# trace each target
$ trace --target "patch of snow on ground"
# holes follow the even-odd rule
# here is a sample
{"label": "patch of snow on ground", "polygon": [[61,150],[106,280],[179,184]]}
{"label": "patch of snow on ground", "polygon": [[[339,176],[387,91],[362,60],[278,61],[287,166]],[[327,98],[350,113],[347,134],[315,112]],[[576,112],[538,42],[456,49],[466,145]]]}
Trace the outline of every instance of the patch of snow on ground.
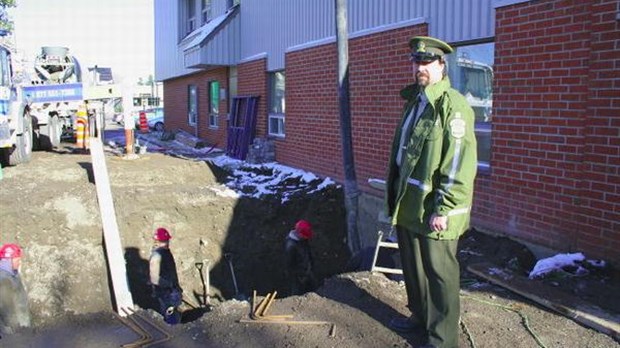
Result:
{"label": "patch of snow on ground", "polygon": [[[183,157],[190,155],[191,159],[208,161],[217,166],[233,172],[227,179],[226,189],[212,188],[218,195],[236,198],[240,196],[250,197],[259,199],[267,196],[280,195],[281,203],[289,201],[296,194],[310,194],[321,191],[332,185],[337,185],[331,178],[327,177],[323,179],[312,173],[273,162],[260,164],[252,164],[223,155],[221,150],[207,147],[199,149],[192,148],[177,141],[164,142],[157,138],[161,135],[156,132],[151,132],[146,134],[136,134],[136,137],[152,151],[160,152],[160,150],[153,150],[159,147],[168,155]],[[113,147],[124,145],[124,133],[106,138],[106,143]]]}
{"label": "patch of snow on ground", "polygon": [[568,266],[572,266],[579,267],[577,263],[585,260],[585,256],[581,253],[576,253],[570,254],[559,254],[548,258],[542,259],[538,261],[529,275],[529,279],[533,279],[544,276],[546,274],[555,271],[560,270],[564,267]]}
{"label": "patch of snow on ground", "polygon": [[[292,196],[302,192],[308,194],[320,191],[331,185],[337,184],[332,179],[328,177],[319,182],[320,178],[313,173],[300,170],[273,162],[261,164],[249,164],[242,161],[233,159],[224,155],[208,159],[214,164],[227,169],[232,170],[232,174],[225,186],[236,191],[240,195],[259,199],[269,195],[281,194],[281,204],[290,200]],[[294,181],[299,183],[293,186],[286,184],[287,181]]]}

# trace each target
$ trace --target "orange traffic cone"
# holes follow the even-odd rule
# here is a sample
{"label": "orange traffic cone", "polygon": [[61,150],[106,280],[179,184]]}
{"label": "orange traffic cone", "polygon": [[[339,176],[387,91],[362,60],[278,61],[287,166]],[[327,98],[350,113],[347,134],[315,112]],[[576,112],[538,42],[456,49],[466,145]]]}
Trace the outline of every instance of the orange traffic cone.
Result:
{"label": "orange traffic cone", "polygon": [[143,133],[147,133],[149,129],[148,128],[148,124],[146,116],[146,113],[143,111],[139,113],[139,121],[140,131]]}

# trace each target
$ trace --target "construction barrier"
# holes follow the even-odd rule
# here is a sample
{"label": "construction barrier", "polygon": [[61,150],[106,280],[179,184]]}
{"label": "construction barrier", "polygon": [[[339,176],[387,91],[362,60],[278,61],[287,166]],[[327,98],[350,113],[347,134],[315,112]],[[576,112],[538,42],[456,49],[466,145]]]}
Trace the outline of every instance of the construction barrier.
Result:
{"label": "construction barrier", "polygon": [[88,119],[87,113],[85,107],[81,106],[78,110],[76,116],[77,116],[76,125],[76,147],[80,149],[90,149],[90,139]]}
{"label": "construction barrier", "polygon": [[80,149],[84,148],[85,129],[85,125],[84,121],[80,118],[76,120],[76,129],[75,133],[76,141],[76,147]]}
{"label": "construction barrier", "polygon": [[146,115],[147,114],[143,111],[139,113],[139,124],[140,130],[142,133],[146,133],[149,131],[147,119]]}

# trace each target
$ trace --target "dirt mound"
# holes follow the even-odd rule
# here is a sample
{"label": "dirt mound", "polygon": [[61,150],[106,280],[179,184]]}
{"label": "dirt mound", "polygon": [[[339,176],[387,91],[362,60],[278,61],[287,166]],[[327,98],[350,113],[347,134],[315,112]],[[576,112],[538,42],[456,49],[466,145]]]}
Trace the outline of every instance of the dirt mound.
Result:
{"label": "dirt mound", "polygon": [[[168,227],[173,235],[171,248],[176,258],[181,284],[189,301],[196,304],[203,300],[204,292],[198,266],[206,259],[210,262],[212,295],[222,301],[236,296],[230,269],[224,257],[225,252],[231,254],[233,266],[240,293],[247,295],[253,290],[264,292],[277,290],[282,295],[288,294],[288,286],[283,275],[283,245],[285,237],[298,219],[307,219],[313,223],[316,236],[312,243],[318,275],[321,279],[340,272],[349,257],[345,241],[345,228],[342,190],[333,184],[317,191],[320,180],[306,184],[305,189],[287,196],[287,201],[282,202],[282,193],[258,198],[236,195],[223,183],[230,182],[233,174],[205,161],[190,161],[160,154],[150,154],[134,161],[127,161],[115,156],[108,157],[108,167],[118,223],[126,258],[129,283],[135,302],[142,308],[155,308],[147,287],[148,259],[152,245],[151,233],[158,226]],[[66,312],[85,313],[111,309],[98,206],[89,156],[77,155],[64,151],[60,153],[35,153],[35,160],[27,165],[5,169],[6,175],[2,183],[2,240],[17,242],[25,247],[26,255],[23,264],[23,276],[28,287],[35,323],[41,323]],[[296,184],[292,179],[281,182],[283,187]]]}

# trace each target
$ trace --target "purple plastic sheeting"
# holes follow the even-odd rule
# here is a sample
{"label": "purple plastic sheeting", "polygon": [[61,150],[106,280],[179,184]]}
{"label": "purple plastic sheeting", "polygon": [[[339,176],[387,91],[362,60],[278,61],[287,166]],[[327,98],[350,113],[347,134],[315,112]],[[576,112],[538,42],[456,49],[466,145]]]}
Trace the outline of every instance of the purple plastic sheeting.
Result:
{"label": "purple plastic sheeting", "polygon": [[259,96],[233,96],[230,120],[228,121],[227,136],[227,144],[226,153],[229,157],[241,160],[245,160],[249,149],[249,145],[253,142],[255,134],[257,109]]}

